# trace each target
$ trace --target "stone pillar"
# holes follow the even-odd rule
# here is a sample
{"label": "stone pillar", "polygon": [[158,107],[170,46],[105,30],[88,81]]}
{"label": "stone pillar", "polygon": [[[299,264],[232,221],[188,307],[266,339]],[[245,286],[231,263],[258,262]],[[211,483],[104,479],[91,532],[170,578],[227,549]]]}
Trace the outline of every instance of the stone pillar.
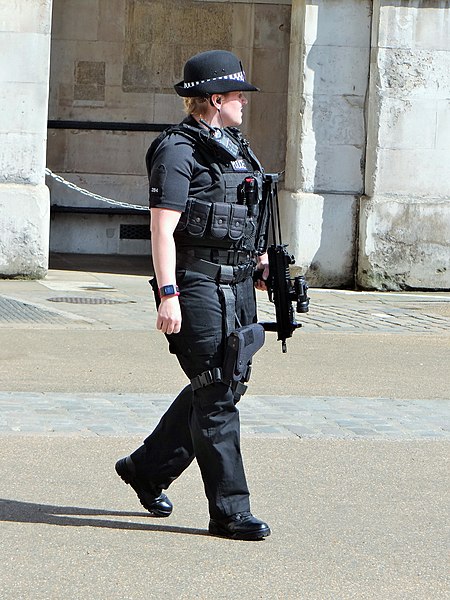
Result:
{"label": "stone pillar", "polygon": [[294,253],[299,271],[307,274],[310,285],[328,287],[353,285],[359,195],[363,192],[364,179],[363,168],[366,134],[365,130],[364,105],[368,82],[370,36],[371,4],[370,0],[292,0],[288,110],[286,172],[284,188],[280,195],[283,232],[290,251]]}
{"label": "stone pillar", "polygon": [[0,0],[0,21],[2,28],[0,35],[0,277],[23,277],[38,278],[45,275],[48,265],[49,213],[49,194],[44,182],[46,146],[51,15],[51,0]]}
{"label": "stone pillar", "polygon": [[365,193],[361,201],[358,282],[364,288],[389,289],[450,289],[450,104],[450,2],[426,0],[374,0],[368,117],[368,130]]}

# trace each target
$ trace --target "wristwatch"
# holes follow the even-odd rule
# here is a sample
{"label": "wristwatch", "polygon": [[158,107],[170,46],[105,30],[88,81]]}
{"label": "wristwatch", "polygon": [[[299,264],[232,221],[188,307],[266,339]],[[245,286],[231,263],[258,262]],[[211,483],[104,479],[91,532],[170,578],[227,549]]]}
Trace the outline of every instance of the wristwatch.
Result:
{"label": "wristwatch", "polygon": [[179,290],[178,286],[174,285],[166,285],[159,288],[159,295],[161,298],[167,296],[179,296]]}

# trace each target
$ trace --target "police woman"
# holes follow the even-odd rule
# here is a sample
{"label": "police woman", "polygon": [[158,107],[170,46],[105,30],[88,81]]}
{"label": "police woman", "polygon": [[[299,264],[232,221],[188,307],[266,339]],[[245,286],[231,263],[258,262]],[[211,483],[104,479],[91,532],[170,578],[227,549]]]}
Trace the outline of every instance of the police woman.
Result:
{"label": "police woman", "polygon": [[[227,341],[232,330],[257,322],[253,274],[256,267],[268,275],[267,255],[255,249],[258,218],[262,170],[261,165],[236,127],[241,125],[243,107],[248,103],[244,93],[258,90],[246,80],[242,65],[235,55],[228,51],[214,50],[195,55],[185,63],[184,80],[174,87],[183,98],[188,117],[179,125],[167,130],[151,145],[146,157],[149,180],[152,252],[155,276],[152,283],[158,308],[156,327],[168,338],[170,351],[175,354],[190,382],[178,395],[153,432],[135,452],[117,462],[116,471],[136,492],[143,506],[154,516],[168,517],[174,508],[163,491],[196,459],[201,472],[210,514],[209,530],[211,534],[236,539],[257,540],[271,535],[269,526],[250,513],[249,494],[241,455],[239,414],[236,404],[244,390],[224,379],[222,371]],[[264,282],[255,285],[264,289]]]}

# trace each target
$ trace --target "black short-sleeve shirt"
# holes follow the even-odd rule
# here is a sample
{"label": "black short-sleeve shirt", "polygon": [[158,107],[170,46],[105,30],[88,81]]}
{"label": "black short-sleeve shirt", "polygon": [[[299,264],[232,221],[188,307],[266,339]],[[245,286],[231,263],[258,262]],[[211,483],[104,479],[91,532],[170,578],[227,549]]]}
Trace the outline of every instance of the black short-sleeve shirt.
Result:
{"label": "black short-sleeve shirt", "polygon": [[[149,203],[151,208],[165,208],[184,212],[188,197],[205,198],[223,184],[218,176],[211,167],[211,163],[196,146],[195,142],[176,132],[171,132],[161,141],[150,158],[147,158],[147,165],[149,180]],[[190,116],[184,122],[192,126],[199,127],[198,123]]]}

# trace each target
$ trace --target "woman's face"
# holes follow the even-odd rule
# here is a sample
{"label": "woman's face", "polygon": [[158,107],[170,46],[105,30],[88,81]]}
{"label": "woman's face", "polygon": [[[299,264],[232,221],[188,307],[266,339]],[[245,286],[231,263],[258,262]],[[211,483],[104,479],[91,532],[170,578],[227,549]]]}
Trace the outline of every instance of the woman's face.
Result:
{"label": "woman's face", "polygon": [[222,94],[220,95],[221,101],[219,106],[220,110],[221,123],[223,127],[234,126],[239,126],[242,122],[242,113],[243,107],[248,103],[247,99],[242,91],[235,91]]}

